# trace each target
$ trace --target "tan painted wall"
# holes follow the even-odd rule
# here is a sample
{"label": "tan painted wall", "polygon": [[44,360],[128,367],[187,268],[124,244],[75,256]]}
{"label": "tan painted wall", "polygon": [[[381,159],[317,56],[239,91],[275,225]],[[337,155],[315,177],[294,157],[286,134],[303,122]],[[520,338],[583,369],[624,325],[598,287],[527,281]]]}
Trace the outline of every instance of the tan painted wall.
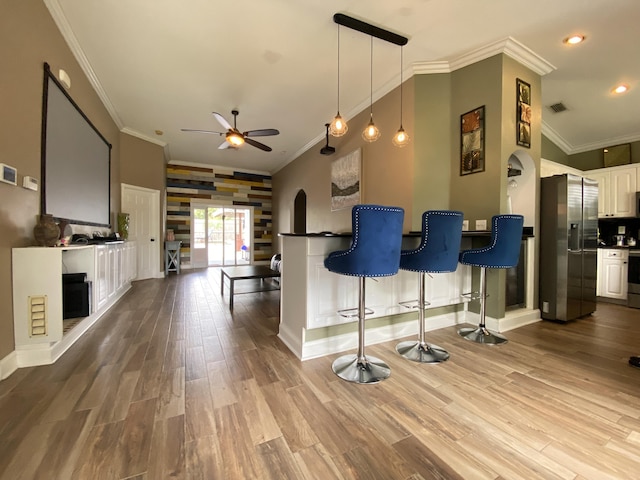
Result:
{"label": "tan painted wall", "polygon": [[[326,144],[323,140],[292,162],[273,175],[273,190],[274,234],[293,232],[293,206],[296,195],[302,189],[307,193],[307,232],[331,231],[338,232],[351,231],[351,209],[332,212],[330,204],[330,174],[331,162],[362,147],[362,202],[398,206],[405,208],[404,231],[411,230],[413,194],[413,140],[408,146],[401,149],[392,145],[392,138],[399,127],[399,86],[373,105],[374,121],[383,134],[375,143],[366,143],[360,135],[369,120],[369,110],[364,111],[348,121],[349,130],[345,136],[338,138],[330,137],[330,145],[336,147],[336,153],[330,156],[320,155],[320,148]],[[413,79],[405,82],[403,89],[404,102],[403,125],[410,136],[414,137],[413,90]],[[280,251],[279,242],[274,236],[274,251]]]}
{"label": "tan painted wall", "polygon": [[[69,93],[99,131],[113,146],[111,154],[112,171],[111,212],[117,212],[119,208],[119,132],[64,41],[44,4],[39,0],[3,1],[0,16],[0,56],[3,73],[0,77],[0,103],[2,110],[0,117],[0,161],[17,168],[20,184],[24,175],[41,178],[40,165],[41,125],[43,77],[43,63],[47,62],[55,74],[62,68],[69,74],[72,84]],[[11,247],[34,245],[33,230],[39,210],[40,193],[0,183],[0,219],[3,226],[3,234],[0,241],[0,360],[12,352],[14,348],[11,272]]]}
{"label": "tan painted wall", "polygon": [[[41,180],[40,163],[42,100],[44,71],[42,66],[46,61],[55,75],[63,68],[71,78],[70,95],[108,142],[112,144],[111,159],[111,219],[115,222],[115,216],[120,210],[120,181],[122,173],[127,182],[161,190],[164,196],[164,162],[161,148],[121,134],[68,47],[42,0],[3,1],[0,5],[0,58],[3,64],[0,79],[0,161],[18,169],[18,185],[26,174]],[[34,245],[33,228],[39,215],[40,193],[0,183],[0,221],[3,226],[3,234],[0,239],[0,361],[14,350],[11,265],[11,248]],[[127,160],[121,172],[121,158]]]}
{"label": "tan painted wall", "polygon": [[[162,238],[164,238],[166,225],[165,190],[166,185],[164,148],[160,146],[124,133],[120,133],[121,154],[120,159],[120,179],[121,183],[147,188],[160,191],[161,205],[159,209],[158,225],[160,225]],[[159,265],[164,271],[164,248],[159,248]],[[120,190],[117,197],[120,198]]]}

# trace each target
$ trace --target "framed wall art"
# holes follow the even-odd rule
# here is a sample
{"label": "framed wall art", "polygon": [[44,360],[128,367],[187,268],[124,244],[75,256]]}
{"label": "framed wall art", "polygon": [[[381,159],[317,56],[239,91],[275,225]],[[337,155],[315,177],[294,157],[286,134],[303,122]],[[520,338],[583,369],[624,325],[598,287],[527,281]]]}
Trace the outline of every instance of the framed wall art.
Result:
{"label": "framed wall art", "polygon": [[332,162],[331,167],[331,210],[333,211],[351,207],[360,203],[361,195],[361,149],[359,148],[354,151]]}
{"label": "framed wall art", "polygon": [[517,93],[516,104],[517,144],[525,147],[530,148],[531,132],[531,85],[520,79],[516,79],[516,95]]}
{"label": "framed wall art", "polygon": [[485,170],[485,155],[484,124],[485,106],[482,106],[461,115],[461,152],[460,175],[464,175],[481,172]]}

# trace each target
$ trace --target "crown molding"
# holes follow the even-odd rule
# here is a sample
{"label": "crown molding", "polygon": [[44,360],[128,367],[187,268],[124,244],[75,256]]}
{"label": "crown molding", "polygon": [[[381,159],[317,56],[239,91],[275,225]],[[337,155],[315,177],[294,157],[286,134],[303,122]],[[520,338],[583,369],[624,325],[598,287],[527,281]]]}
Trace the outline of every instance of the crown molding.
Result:
{"label": "crown molding", "polygon": [[118,129],[122,129],[124,125],[117,112],[105,91],[102,87],[90,63],[84,53],[70,25],[58,0],[43,0],[57,26],[83,71],[116,125]]}
{"label": "crown molding", "polygon": [[416,62],[412,64],[413,70],[413,74],[433,74],[452,73],[451,63],[447,61],[434,61],[432,62]]}
{"label": "crown molding", "polygon": [[542,119],[541,126],[541,133],[546,137],[552,142],[566,154],[571,154],[573,150],[573,146],[565,140]]}
{"label": "crown molding", "polygon": [[413,74],[427,74],[450,73],[454,71],[476,63],[499,54],[505,54],[539,75],[543,76],[555,70],[557,68],[530,49],[511,37],[507,37],[495,42],[485,45],[456,57],[447,61],[421,62],[417,62],[413,64]]}
{"label": "crown molding", "polygon": [[147,142],[155,144],[164,148],[168,144],[165,142],[141,133],[128,127],[120,128],[120,132],[136,137]]}

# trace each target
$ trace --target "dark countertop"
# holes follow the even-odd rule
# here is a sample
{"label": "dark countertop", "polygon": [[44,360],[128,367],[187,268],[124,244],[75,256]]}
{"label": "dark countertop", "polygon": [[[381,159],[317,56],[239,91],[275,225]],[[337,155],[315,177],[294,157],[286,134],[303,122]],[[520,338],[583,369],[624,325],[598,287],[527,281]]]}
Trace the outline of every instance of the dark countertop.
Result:
{"label": "dark countertop", "polygon": [[[316,237],[352,237],[352,232],[340,232],[340,233],[324,231],[325,232],[309,233],[279,233],[278,236],[303,237],[307,237],[311,238]],[[462,237],[491,237],[491,231],[487,230],[485,231],[462,231]],[[523,232],[523,238],[533,237],[533,227],[524,227]],[[411,231],[403,234],[403,237],[417,237],[421,236],[421,231]]]}

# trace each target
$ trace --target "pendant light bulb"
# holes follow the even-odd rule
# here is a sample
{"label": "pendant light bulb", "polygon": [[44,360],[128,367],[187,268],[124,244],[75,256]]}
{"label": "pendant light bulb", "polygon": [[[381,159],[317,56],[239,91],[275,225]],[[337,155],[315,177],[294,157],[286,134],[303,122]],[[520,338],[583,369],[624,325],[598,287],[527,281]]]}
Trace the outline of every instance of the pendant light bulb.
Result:
{"label": "pendant light bulb", "polygon": [[362,133],[362,138],[366,141],[371,143],[375,141],[379,138],[381,134],[379,130],[374,123],[373,119],[372,106],[373,82],[373,36],[371,36],[370,47],[370,74],[370,120],[365,128]]}
{"label": "pendant light bulb", "polygon": [[370,121],[365,128],[362,133],[362,138],[366,141],[371,143],[375,141],[379,138],[381,134],[379,130],[373,121],[372,115]]}
{"label": "pendant light bulb", "polygon": [[337,137],[342,136],[346,134],[348,130],[348,126],[345,120],[341,116],[339,111],[340,99],[340,25],[338,25],[337,44],[337,113],[336,115],[330,124],[329,128],[329,132],[332,136]]}
{"label": "pendant light bulb", "polygon": [[337,137],[343,136],[348,130],[347,124],[344,120],[340,115],[339,110],[334,118],[329,127],[329,132],[332,136]]}
{"label": "pendant light bulb", "polygon": [[407,134],[401,125],[399,129],[396,133],[393,138],[393,144],[398,147],[401,148],[405,146],[409,143],[410,139],[409,135]]}
{"label": "pendant light bulb", "polygon": [[393,144],[397,147],[401,148],[405,146],[409,143],[410,139],[409,135],[405,131],[402,125],[403,103],[403,50],[401,46],[400,78],[400,127],[394,136],[392,140]]}

